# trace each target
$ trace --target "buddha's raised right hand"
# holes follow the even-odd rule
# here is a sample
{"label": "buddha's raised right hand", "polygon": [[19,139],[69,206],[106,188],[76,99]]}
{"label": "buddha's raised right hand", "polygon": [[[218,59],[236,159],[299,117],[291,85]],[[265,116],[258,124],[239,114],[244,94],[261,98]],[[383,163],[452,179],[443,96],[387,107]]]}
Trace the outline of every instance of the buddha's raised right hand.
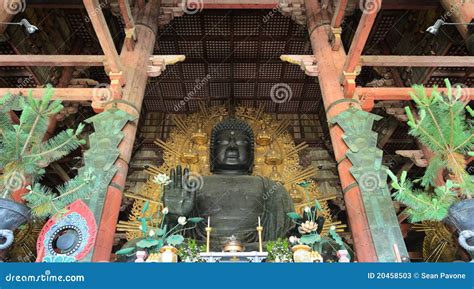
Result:
{"label": "buddha's raised right hand", "polygon": [[196,187],[188,185],[190,184],[189,175],[189,169],[185,168],[183,172],[181,165],[177,165],[176,169],[171,169],[170,173],[170,177],[171,183],[165,186],[163,201],[164,201],[164,206],[168,208],[170,214],[174,215],[176,217],[182,216],[189,217],[194,207],[195,202],[196,198]]}

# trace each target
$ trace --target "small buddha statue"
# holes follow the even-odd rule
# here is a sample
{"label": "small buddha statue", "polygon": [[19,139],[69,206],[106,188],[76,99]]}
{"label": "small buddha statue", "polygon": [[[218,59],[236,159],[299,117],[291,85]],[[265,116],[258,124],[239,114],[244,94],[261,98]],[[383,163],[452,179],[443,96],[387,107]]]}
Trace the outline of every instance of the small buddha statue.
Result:
{"label": "small buddha statue", "polygon": [[[256,229],[259,215],[264,228],[262,240],[274,240],[280,237],[286,237],[293,225],[286,213],[294,211],[294,207],[291,197],[283,186],[265,177],[251,175],[254,163],[254,135],[250,126],[244,121],[231,117],[217,124],[212,130],[210,142],[210,169],[213,175],[202,177],[202,184],[195,187],[189,177],[190,172],[180,166],[170,172],[171,183],[166,186],[163,198],[164,204],[169,209],[168,220],[170,226],[176,224],[178,216],[199,216],[206,219],[210,216],[212,229],[211,246],[213,250],[219,250],[232,236],[241,241],[246,248],[253,248],[251,244],[258,244],[258,235]],[[189,237],[205,242],[206,237],[205,224],[198,224]]]}

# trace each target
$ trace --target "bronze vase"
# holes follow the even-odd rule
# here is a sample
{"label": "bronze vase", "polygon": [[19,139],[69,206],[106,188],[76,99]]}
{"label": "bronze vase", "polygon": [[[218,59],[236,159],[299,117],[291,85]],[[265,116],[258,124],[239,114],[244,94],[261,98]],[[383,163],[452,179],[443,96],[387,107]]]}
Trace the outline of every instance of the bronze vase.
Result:
{"label": "bronze vase", "polygon": [[474,254],[474,199],[467,199],[456,203],[450,207],[448,212],[448,216],[445,220],[445,222],[454,227],[459,233],[459,244],[467,251],[472,255]]}
{"label": "bronze vase", "polygon": [[23,224],[31,220],[31,215],[30,208],[23,204],[19,203],[13,201],[8,199],[0,198],[0,250],[7,249],[13,243],[14,239],[13,235],[13,231]]}

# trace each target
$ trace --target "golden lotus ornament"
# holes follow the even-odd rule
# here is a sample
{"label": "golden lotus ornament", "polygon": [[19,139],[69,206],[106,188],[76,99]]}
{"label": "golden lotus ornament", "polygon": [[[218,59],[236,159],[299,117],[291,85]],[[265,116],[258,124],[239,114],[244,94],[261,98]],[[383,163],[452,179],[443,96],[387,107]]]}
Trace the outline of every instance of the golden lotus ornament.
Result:
{"label": "golden lotus ornament", "polygon": [[191,136],[191,142],[197,145],[203,145],[207,144],[208,138],[208,137],[207,133],[203,132],[201,128],[201,126],[196,133],[195,131]]}
{"label": "golden lotus ornament", "polygon": [[262,124],[260,132],[258,132],[255,141],[256,143],[261,146],[265,146],[269,145],[272,141],[272,137],[266,130],[266,126]]}
{"label": "golden lotus ornament", "polygon": [[186,152],[183,152],[180,157],[181,162],[185,163],[186,164],[195,164],[199,162],[199,156],[195,149],[194,150],[194,146],[191,144]]}
{"label": "golden lotus ornament", "polygon": [[283,160],[281,154],[280,154],[274,149],[272,145],[271,144],[268,152],[265,156],[264,160],[265,164],[273,166],[279,165],[283,163]]}

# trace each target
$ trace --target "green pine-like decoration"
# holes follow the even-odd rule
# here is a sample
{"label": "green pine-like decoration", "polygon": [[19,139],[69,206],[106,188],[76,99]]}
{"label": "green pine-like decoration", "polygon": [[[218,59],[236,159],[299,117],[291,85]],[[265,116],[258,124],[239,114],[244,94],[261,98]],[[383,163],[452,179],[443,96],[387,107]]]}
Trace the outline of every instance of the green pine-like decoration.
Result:
{"label": "green pine-like decoration", "polygon": [[[44,143],[43,139],[48,127],[50,117],[60,112],[63,108],[60,100],[51,101],[53,94],[53,88],[48,86],[42,99],[33,99],[31,91],[28,97],[20,97],[7,94],[0,101],[0,168],[3,172],[0,181],[0,188],[4,198],[8,197],[14,189],[9,183],[12,178],[19,178],[24,180],[28,177],[33,183],[37,181],[44,175],[46,166],[65,156],[85,142],[78,137],[85,126],[81,125],[75,130],[69,129],[60,133]],[[44,201],[49,198],[57,200],[50,191],[35,185],[39,194],[32,198],[31,206],[35,208],[40,200]],[[12,110],[21,111],[21,115],[18,124],[13,124],[9,114]],[[41,216],[48,215],[41,209]],[[69,185],[64,187],[69,190]]]}
{"label": "green pine-like decoration", "polygon": [[53,194],[50,189],[37,185],[33,186],[30,193],[24,197],[32,207],[35,215],[39,217],[46,217],[60,212],[66,206],[78,199],[83,199],[94,214],[96,220],[100,220],[107,189],[111,181],[117,170],[114,164],[119,155],[118,146],[124,136],[122,130],[126,123],[135,119],[134,117],[123,111],[115,108],[113,108],[87,119],[85,122],[93,125],[95,132],[89,135],[89,148],[85,151],[83,156],[84,164],[78,171],[78,175],[73,179],[65,184],[56,188],[57,193]]}
{"label": "green pine-like decoration", "polygon": [[[394,194],[395,199],[408,207],[404,212],[409,215],[410,222],[430,221],[442,221],[448,214],[448,210],[451,205],[463,198],[474,195],[474,186],[473,179],[465,169],[466,165],[465,155],[471,155],[474,144],[474,133],[472,120],[466,118],[466,111],[473,117],[473,110],[463,103],[461,87],[457,87],[454,92],[448,79],[446,79],[447,95],[443,95],[437,91],[436,86],[428,97],[425,88],[421,85],[413,86],[414,91],[411,96],[416,105],[418,117],[417,119],[409,107],[405,108],[408,118],[408,124],[411,129],[409,133],[414,136],[434,153],[434,157],[430,161],[428,166],[420,182],[420,188],[415,188],[414,183],[406,178],[407,173],[403,172],[399,180],[391,171],[387,172],[392,180],[392,187],[396,190]],[[435,180],[440,170],[448,170],[452,178],[442,186],[435,186]]]}
{"label": "green pine-like decoration", "polygon": [[[51,101],[53,93],[52,87],[48,86],[45,90],[45,96],[40,100],[34,99],[31,94],[27,99],[9,94],[0,99],[0,167],[3,171],[0,183],[4,198],[11,193],[6,183],[11,175],[19,175],[26,179],[26,175],[33,184],[27,188],[31,191],[23,197],[32,210],[32,214],[38,218],[45,218],[61,212],[70,204],[79,199],[83,199],[94,213],[96,219],[100,219],[107,187],[117,170],[114,163],[119,155],[118,146],[123,137],[122,129],[125,124],[135,118],[127,113],[116,108],[110,109],[85,121],[92,124],[95,130],[89,137],[89,147],[84,154],[84,166],[79,169],[77,176],[68,182],[53,189],[37,183],[45,172],[44,168],[68,154],[85,142],[78,138],[84,127],[81,123],[76,130],[69,129],[58,134],[44,143],[43,139],[48,126],[49,118],[59,112],[63,107],[60,100]],[[9,114],[12,110],[21,111],[20,123],[16,125],[12,124]]]}

